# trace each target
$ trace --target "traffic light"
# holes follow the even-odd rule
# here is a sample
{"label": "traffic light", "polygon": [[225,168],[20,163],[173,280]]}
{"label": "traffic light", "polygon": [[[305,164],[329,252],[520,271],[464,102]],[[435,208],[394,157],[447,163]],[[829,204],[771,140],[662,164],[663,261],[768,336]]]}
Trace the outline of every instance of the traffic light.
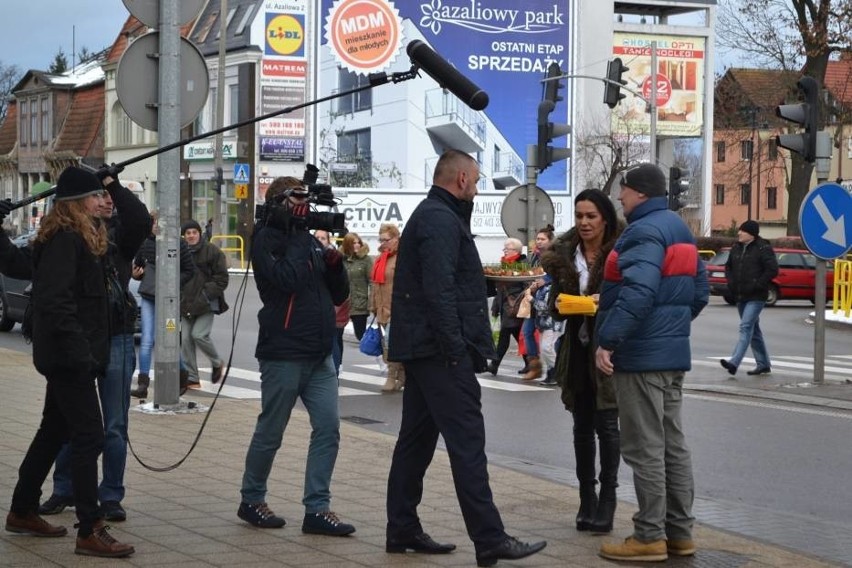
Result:
{"label": "traffic light", "polygon": [[546,78],[552,80],[544,82],[545,88],[543,101],[552,101],[554,104],[559,101],[564,100],[563,97],[559,96],[559,90],[564,87],[561,80],[555,79],[554,78],[563,75],[558,63],[552,62],[549,66],[547,71]]}
{"label": "traffic light", "polygon": [[[572,131],[570,125],[550,122],[549,115],[555,109],[557,101],[563,100],[563,97],[559,96],[559,90],[565,87],[560,79],[545,82],[544,99],[538,106],[538,124],[537,165],[540,172],[545,170],[551,163],[569,158],[572,152],[567,148],[553,148],[548,144],[554,139],[568,134]],[[551,63],[548,69],[546,77],[550,78],[562,76],[562,72],[557,63]]]}
{"label": "traffic light", "polygon": [[224,183],[223,171],[222,167],[216,167],[216,174],[214,178],[214,192],[221,196]]}
{"label": "traffic light", "polygon": [[668,208],[673,211],[678,211],[685,205],[681,199],[681,195],[687,192],[689,188],[688,171],[682,169],[677,167],[670,167],[669,174]]}
{"label": "traffic light", "polygon": [[608,62],[605,85],[604,96],[604,103],[613,110],[626,95],[621,93],[621,85],[626,85],[627,81],[622,78],[623,73],[630,69],[624,66],[620,58],[616,58]]}
{"label": "traffic light", "polygon": [[819,126],[819,96],[820,88],[819,84],[814,78],[807,76],[802,76],[797,83],[800,95],[804,98],[805,103],[781,105],[776,107],[776,115],[781,118],[802,125],[805,131],[800,134],[783,134],[776,137],[777,145],[802,155],[805,161],[814,163],[816,159],[817,134]]}

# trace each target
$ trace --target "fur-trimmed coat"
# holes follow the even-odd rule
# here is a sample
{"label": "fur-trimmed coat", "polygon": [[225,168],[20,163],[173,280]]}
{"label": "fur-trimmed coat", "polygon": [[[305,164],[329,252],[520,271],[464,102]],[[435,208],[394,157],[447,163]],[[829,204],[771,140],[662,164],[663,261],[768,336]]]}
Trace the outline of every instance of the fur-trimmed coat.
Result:
{"label": "fur-trimmed coat", "polygon": [[[603,282],[604,264],[624,226],[621,222],[616,233],[608,242],[604,242],[593,266],[589,266],[589,281],[585,290],[580,290],[580,281],[575,262],[575,254],[580,242],[579,233],[573,228],[559,237],[543,256],[541,263],[546,272],[554,279],[548,301],[551,314],[556,320],[566,320],[566,328],[558,351],[555,374],[562,391],[561,398],[567,410],[573,411],[577,394],[588,388],[594,389],[596,397],[596,410],[616,408],[615,392],[612,378],[598,371],[595,362],[596,339],[594,335],[595,325],[595,316],[566,316],[559,313],[556,307],[556,300],[559,294],[588,295],[599,293]],[[590,341],[584,347],[580,340],[580,335],[583,325]],[[580,364],[585,366],[585,372],[579,368]],[[588,377],[595,377],[593,382]]]}

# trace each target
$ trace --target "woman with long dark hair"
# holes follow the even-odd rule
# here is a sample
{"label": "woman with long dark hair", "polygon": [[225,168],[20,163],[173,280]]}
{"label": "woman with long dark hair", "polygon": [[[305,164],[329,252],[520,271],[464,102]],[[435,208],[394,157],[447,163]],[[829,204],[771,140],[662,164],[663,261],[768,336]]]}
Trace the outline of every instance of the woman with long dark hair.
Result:
{"label": "woman with long dark hair", "polygon": [[70,441],[72,482],[78,529],[75,553],[103,557],[123,557],[134,553],[134,547],[117,542],[107,531],[98,502],[98,458],[103,448],[104,434],[100,404],[96,389],[96,377],[104,373],[109,359],[109,326],[106,260],[108,238],[105,225],[96,219],[103,202],[103,187],[96,175],[72,166],[59,175],[53,208],[43,219],[33,245],[32,314],[33,359],[36,369],[46,377],[46,391],[41,424],[21,465],[5,527],[8,531],[45,537],[60,537],[68,533],[64,527],[50,525],[37,514],[41,488],[64,442]]}
{"label": "woman with long dark hair", "polygon": [[[555,307],[559,293],[592,296],[596,301],[602,284],[605,260],[623,229],[623,224],[618,221],[614,205],[606,194],[596,189],[588,189],[579,193],[575,199],[575,226],[556,240],[550,250],[542,256],[542,266],[553,279],[549,302],[554,318],[566,320],[566,329],[557,355],[556,378],[562,390],[562,402],[572,414],[576,472],[580,486],[580,508],[576,518],[576,530],[603,533],[611,532],[616,504],[616,491],[620,458],[620,437],[617,406],[612,378],[598,371],[595,364],[595,315],[561,315]],[[600,498],[596,492],[596,467],[595,460],[598,444],[600,448]]]}

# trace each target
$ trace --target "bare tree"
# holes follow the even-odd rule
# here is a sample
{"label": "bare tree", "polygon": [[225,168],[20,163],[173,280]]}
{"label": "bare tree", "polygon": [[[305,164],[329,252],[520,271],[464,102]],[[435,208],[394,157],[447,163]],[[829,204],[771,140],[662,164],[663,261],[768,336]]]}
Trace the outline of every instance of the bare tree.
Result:
{"label": "bare tree", "polygon": [[[755,64],[799,72],[824,83],[829,57],[835,52],[849,51],[852,28],[852,3],[848,0],[729,0],[720,4],[717,31],[717,42],[722,50],[736,51]],[[793,153],[788,195],[787,235],[799,235],[798,212],[809,187],[813,165],[804,161],[800,155]]]}
{"label": "bare tree", "polygon": [[612,113],[612,122],[605,116],[597,116],[581,122],[575,142],[575,159],[581,163],[586,173],[586,187],[599,188],[608,195],[612,195],[612,188],[621,173],[639,162],[649,159],[649,138],[647,132],[639,130],[625,119],[625,110],[618,106]]}
{"label": "bare tree", "polygon": [[0,124],[5,120],[8,107],[8,101],[14,87],[19,79],[21,74],[19,68],[15,65],[6,65],[0,62]]}

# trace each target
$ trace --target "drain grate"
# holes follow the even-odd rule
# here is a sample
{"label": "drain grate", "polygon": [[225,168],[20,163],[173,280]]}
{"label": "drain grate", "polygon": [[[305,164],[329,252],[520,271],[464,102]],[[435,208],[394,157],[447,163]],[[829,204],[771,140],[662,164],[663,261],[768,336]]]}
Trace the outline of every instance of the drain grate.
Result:
{"label": "drain grate", "polygon": [[737,568],[748,565],[753,559],[751,557],[727,551],[703,549],[699,548],[694,557],[681,557],[669,556],[668,566],[679,568]]}
{"label": "drain grate", "polygon": [[354,424],[365,425],[374,424],[378,424],[382,423],[381,421],[359,416],[345,416],[340,419]]}

